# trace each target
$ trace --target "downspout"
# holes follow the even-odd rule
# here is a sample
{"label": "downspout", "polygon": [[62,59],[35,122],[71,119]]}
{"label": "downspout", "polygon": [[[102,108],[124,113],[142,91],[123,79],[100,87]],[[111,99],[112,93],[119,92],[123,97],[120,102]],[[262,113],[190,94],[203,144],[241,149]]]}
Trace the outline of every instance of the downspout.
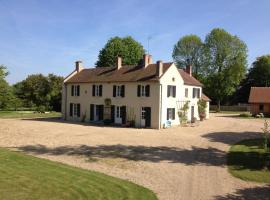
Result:
{"label": "downspout", "polygon": [[160,118],[159,116],[160,120],[159,118],[160,122],[159,127],[161,130],[162,126],[162,84],[160,84],[160,103],[159,107],[160,111],[159,110],[160,114],[159,112]]}
{"label": "downspout", "polygon": [[64,83],[65,95],[65,116],[64,120],[67,120],[67,87],[66,83]]}

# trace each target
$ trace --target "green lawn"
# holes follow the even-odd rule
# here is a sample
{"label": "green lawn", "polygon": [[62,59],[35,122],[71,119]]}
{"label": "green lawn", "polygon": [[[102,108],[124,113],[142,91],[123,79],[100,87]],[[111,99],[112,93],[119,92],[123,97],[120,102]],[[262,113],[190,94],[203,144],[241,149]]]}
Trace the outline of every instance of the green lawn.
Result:
{"label": "green lawn", "polygon": [[61,115],[62,114],[58,112],[42,113],[36,113],[33,111],[0,111],[0,118],[35,118],[56,117],[60,117]]}
{"label": "green lawn", "polygon": [[147,189],[127,181],[122,180],[99,173],[81,169],[43,159],[41,159],[18,152],[16,152],[0,148],[0,199],[11,200],[32,200],[36,199],[43,200],[70,200],[79,199],[104,200],[102,199],[111,200],[131,199],[138,200],[155,200],[157,199],[154,193]]}
{"label": "green lawn", "polygon": [[263,139],[253,139],[251,140],[244,140],[232,146],[229,151],[227,160],[229,168],[229,172],[236,177],[246,180],[258,182],[270,183],[270,153],[266,153],[263,147]]}

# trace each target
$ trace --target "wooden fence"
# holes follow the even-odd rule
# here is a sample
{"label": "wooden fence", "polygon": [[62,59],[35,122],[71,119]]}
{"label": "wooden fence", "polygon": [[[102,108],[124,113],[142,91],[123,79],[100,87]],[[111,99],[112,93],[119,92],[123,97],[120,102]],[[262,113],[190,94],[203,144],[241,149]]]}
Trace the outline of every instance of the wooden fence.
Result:
{"label": "wooden fence", "polygon": [[[246,112],[250,111],[250,106],[246,104],[242,105],[238,105],[230,106],[220,106],[220,110],[223,111],[235,111]],[[217,105],[210,105],[210,110],[212,111],[216,111],[217,109]]]}

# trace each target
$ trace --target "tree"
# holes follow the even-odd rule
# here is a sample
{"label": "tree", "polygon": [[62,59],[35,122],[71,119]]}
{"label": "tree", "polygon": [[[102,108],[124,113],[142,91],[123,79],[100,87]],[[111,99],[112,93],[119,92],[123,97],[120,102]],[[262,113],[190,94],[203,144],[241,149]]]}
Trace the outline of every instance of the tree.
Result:
{"label": "tree", "polygon": [[13,96],[11,88],[8,83],[5,79],[8,74],[9,74],[6,67],[4,65],[0,65],[0,109],[5,109],[9,107],[11,102],[10,101],[13,97]]}
{"label": "tree", "polygon": [[44,106],[47,110],[50,109],[57,111],[61,111],[61,89],[63,81],[63,77],[58,76],[51,74],[50,73],[47,77],[41,74],[33,74],[35,75],[30,75],[24,80],[15,84],[14,87],[15,92],[16,96],[23,100],[26,107],[31,107],[35,106],[39,107]]}
{"label": "tree", "polygon": [[203,43],[200,38],[196,35],[191,34],[183,37],[176,43],[174,47],[172,56],[176,64],[179,68],[184,68],[189,64],[193,65],[195,76],[198,76],[201,65],[201,52],[203,44]]}
{"label": "tree", "polygon": [[96,62],[96,66],[99,67],[109,67],[116,66],[118,56],[121,56],[123,60],[123,65],[134,65],[138,64],[142,57],[145,52],[142,45],[138,42],[133,39],[133,38],[129,36],[124,38],[116,37],[112,38],[108,41],[103,49],[99,52],[98,61]]}
{"label": "tree", "polygon": [[249,95],[251,86],[252,87],[269,87],[270,85],[270,55],[266,55],[259,57],[252,63],[252,67],[249,69],[248,73],[241,83],[237,90],[233,96],[233,103],[239,102],[246,103],[248,102]]}
{"label": "tree", "polygon": [[243,79],[246,72],[247,60],[247,45],[236,36],[234,36],[222,29],[216,28],[211,31],[206,37],[203,49],[203,73],[205,77],[203,81],[205,88],[206,93],[214,100],[218,103],[218,110],[220,110],[220,104],[223,100],[234,92],[242,79]]}

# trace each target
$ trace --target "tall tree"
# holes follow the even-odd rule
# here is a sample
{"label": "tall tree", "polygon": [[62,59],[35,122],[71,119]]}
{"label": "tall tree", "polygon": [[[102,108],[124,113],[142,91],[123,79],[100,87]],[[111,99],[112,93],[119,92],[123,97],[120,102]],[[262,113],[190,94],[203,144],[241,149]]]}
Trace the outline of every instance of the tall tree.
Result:
{"label": "tall tree", "polygon": [[187,35],[183,37],[176,43],[174,47],[172,56],[176,64],[179,68],[185,68],[187,64],[192,64],[195,75],[196,76],[198,76],[201,65],[201,55],[203,43],[200,38],[196,35],[190,34],[192,35]]}
{"label": "tall tree", "polygon": [[117,58],[117,56],[121,56],[123,60],[123,64],[126,65],[137,65],[145,52],[142,45],[131,37],[130,36],[122,38],[118,37],[114,37],[109,40],[106,44],[104,48],[99,52],[98,61],[96,62],[96,66],[99,67],[107,67],[116,66]]}
{"label": "tall tree", "polygon": [[241,102],[242,103],[247,103],[248,101],[251,86],[252,87],[270,87],[270,55],[266,55],[259,57],[252,63],[252,67],[249,69],[248,73],[241,83],[237,90],[234,94],[232,98],[232,103],[237,103]]}
{"label": "tall tree", "polygon": [[204,67],[203,71],[206,78],[203,81],[205,88],[206,93],[216,102],[220,111],[220,103],[227,97],[233,93],[240,82],[243,78],[246,72],[247,60],[247,45],[236,36],[234,36],[222,29],[216,28],[211,31],[206,37],[204,46],[203,51],[203,55]]}

